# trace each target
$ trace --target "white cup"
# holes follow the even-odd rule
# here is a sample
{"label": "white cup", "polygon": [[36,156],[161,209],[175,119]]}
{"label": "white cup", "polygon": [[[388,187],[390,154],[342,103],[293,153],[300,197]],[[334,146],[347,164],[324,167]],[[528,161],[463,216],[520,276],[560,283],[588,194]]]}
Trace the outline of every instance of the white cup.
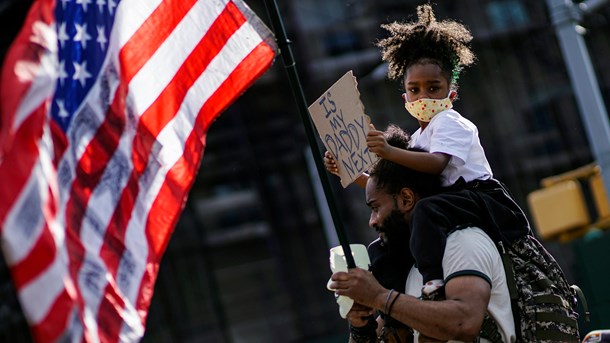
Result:
{"label": "white cup", "polygon": [[[330,268],[333,273],[340,271],[346,272],[348,270],[345,255],[342,246],[337,246],[330,249]],[[370,259],[366,247],[361,244],[350,244],[350,248],[353,256],[356,267],[368,270],[370,265]],[[336,296],[336,300],[339,306],[339,312],[342,318],[346,318],[347,313],[349,312],[353,305],[354,301],[350,298],[346,296]],[[329,280],[327,286],[330,291],[335,291],[329,287],[331,280]]]}

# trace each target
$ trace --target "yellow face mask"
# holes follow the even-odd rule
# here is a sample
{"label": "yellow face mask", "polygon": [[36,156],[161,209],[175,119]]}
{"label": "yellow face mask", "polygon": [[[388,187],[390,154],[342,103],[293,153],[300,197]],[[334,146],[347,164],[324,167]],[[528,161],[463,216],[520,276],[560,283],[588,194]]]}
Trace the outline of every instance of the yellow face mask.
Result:
{"label": "yellow face mask", "polygon": [[410,102],[406,101],[405,106],[406,110],[414,117],[420,121],[425,122],[429,122],[437,114],[441,112],[452,108],[452,102],[448,94],[447,98],[439,99],[421,99]]}

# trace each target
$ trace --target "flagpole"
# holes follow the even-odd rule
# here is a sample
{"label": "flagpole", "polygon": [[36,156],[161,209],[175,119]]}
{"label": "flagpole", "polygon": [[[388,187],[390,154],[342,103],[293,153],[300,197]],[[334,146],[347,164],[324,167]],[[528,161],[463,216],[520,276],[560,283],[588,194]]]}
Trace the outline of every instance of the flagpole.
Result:
{"label": "flagpole", "polygon": [[263,0],[271,21],[271,24],[276,36],[277,42],[295,99],[297,103],[300,115],[303,122],[312,153],[331,215],[338,238],[345,255],[348,268],[355,268],[356,266],[344,228],[338,214],[331,187],[322,159],[322,154],[318,140],[308,111],[308,107],[300,81],[291,47],[291,42],[288,38],[285,29],[277,4],[275,0]]}

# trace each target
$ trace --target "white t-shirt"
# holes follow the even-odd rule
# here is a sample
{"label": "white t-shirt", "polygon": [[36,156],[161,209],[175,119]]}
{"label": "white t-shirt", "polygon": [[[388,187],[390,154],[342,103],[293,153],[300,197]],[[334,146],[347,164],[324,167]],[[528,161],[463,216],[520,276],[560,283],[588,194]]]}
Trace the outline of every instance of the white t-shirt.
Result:
{"label": "white t-shirt", "polygon": [[478,130],[476,126],[453,109],[449,109],[435,115],[423,131],[419,128],[411,137],[410,147],[418,148],[431,153],[444,153],[452,156],[447,166],[441,174],[443,185],[448,186],[453,185],[461,175],[467,183],[476,179],[483,180],[491,178],[493,174],[478,136]]}
{"label": "white t-shirt", "polygon": [[[494,318],[497,323],[504,342],[515,342],[516,338],[515,330],[509,293],[504,270],[501,258],[492,240],[479,228],[466,228],[452,233],[448,237],[442,264],[445,282],[451,282],[451,278],[463,275],[472,275],[479,276],[492,284],[490,300],[488,306],[488,313]],[[422,277],[417,268],[413,267],[408,276],[405,289],[407,294],[417,297],[421,296]],[[487,342],[483,338],[480,342]],[[416,333],[416,342],[418,342]]]}

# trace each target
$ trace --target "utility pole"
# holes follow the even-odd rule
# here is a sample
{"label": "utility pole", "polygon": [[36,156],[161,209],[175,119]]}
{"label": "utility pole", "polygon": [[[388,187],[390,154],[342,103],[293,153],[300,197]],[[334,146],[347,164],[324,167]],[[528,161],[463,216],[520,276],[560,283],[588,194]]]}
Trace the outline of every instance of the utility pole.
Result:
{"label": "utility pole", "polygon": [[355,268],[356,266],[349,242],[335,202],[333,196],[331,185],[322,158],[322,152],[314,126],[308,111],[308,107],[300,81],[291,47],[291,42],[287,35],[279,9],[276,0],[263,0],[271,22],[289,81],[305,130],[310,146],[314,162],[318,172],[319,178],[335,228],[338,240],[343,250],[348,268]]}
{"label": "utility pole", "polygon": [[610,2],[609,0],[589,0],[576,4],[571,0],[546,0],[564,58],[580,112],[596,162],[600,166],[606,193],[610,196],[610,127],[608,119],[608,115],[583,37],[584,29],[579,24],[583,16]]}

